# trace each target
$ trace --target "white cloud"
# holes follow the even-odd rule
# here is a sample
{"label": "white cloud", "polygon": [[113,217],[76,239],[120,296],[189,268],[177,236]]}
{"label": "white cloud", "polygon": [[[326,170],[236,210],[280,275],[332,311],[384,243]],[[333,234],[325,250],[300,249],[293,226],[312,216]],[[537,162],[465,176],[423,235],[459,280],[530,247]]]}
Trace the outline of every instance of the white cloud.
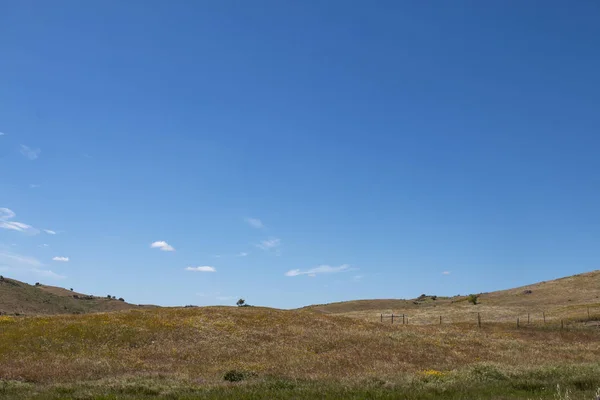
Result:
{"label": "white cloud", "polygon": [[35,228],[30,225],[12,220],[16,215],[13,211],[7,208],[0,208],[0,228],[4,229],[13,230],[34,235],[39,233],[39,230]]}
{"label": "white cloud", "polygon": [[0,132],[0,136],[4,136],[5,134],[6,133]]}
{"label": "white cloud", "polygon": [[44,229],[44,232],[51,235],[55,235],[58,233],[52,230]]}
{"label": "white cloud", "polygon": [[52,258],[53,261],[68,262],[69,262],[69,257],[57,256],[56,256]]}
{"label": "white cloud", "polygon": [[245,252],[240,252],[238,255],[238,257],[245,257],[249,255],[249,253]]}
{"label": "white cloud", "polygon": [[279,247],[281,244],[281,240],[277,238],[269,238],[269,239],[261,241],[262,242],[256,246],[264,250],[270,250]]}
{"label": "white cloud", "polygon": [[328,265],[323,265],[304,271],[297,269],[291,270],[285,273],[285,275],[290,277],[302,275],[307,275],[313,277],[319,274],[328,274],[335,273],[344,272],[357,269],[355,268],[350,268],[350,266],[346,264],[337,267],[333,267]]}
{"label": "white cloud", "polygon": [[50,246],[47,244],[40,244],[42,245],[38,245],[38,247],[45,248]]}
{"label": "white cloud", "polygon": [[33,189],[41,187],[41,185],[37,184],[29,184],[29,188]]}
{"label": "white cloud", "polygon": [[247,223],[254,228],[260,229],[265,227],[264,226],[264,225],[260,219],[254,218],[245,218],[245,222]]}
{"label": "white cloud", "polygon": [[30,270],[41,277],[53,279],[64,279],[67,277],[62,275],[57,274],[50,270],[31,269],[33,270]]}
{"label": "white cloud", "polygon": [[184,269],[188,271],[199,272],[216,272],[216,270],[214,267],[210,266],[199,266],[195,267],[188,267]]}
{"label": "white cloud", "polygon": [[449,271],[443,271],[442,274],[445,275],[450,275],[451,272]]}
{"label": "white cloud", "polygon": [[41,151],[40,149],[33,149],[27,146],[22,144],[21,147],[21,151],[20,149],[21,154],[30,160],[34,160],[38,158]]}
{"label": "white cloud", "polygon": [[175,249],[165,241],[156,241],[151,244],[151,248],[157,248],[161,250],[162,251],[175,251]]}

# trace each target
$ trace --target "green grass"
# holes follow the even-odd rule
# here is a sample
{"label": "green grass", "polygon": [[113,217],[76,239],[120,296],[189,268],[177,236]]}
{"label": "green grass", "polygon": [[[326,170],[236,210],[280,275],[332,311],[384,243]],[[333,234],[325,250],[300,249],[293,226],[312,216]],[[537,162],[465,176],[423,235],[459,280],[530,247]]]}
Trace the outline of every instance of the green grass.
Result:
{"label": "green grass", "polygon": [[[0,381],[0,397],[5,400],[22,399],[37,399],[41,400],[60,399],[243,399],[402,399],[410,400],[457,399],[548,399],[595,400],[600,383],[600,364],[571,367],[546,367],[534,369],[512,370],[489,364],[480,364],[449,373],[433,371],[417,374],[408,374],[398,381],[390,382],[374,377],[355,381],[323,380],[301,380],[272,376],[260,376],[251,374],[248,379],[234,383],[223,382],[219,384],[207,383],[200,379],[192,380],[164,375],[155,375],[107,379],[85,382],[41,385],[16,381]],[[560,397],[557,393],[557,384],[561,386]]]}

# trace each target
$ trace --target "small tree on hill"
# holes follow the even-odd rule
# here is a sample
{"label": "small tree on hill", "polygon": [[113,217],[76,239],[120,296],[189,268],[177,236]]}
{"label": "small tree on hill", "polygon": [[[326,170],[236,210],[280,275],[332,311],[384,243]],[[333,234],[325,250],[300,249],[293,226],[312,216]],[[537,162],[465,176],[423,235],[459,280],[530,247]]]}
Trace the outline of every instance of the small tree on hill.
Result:
{"label": "small tree on hill", "polygon": [[239,299],[236,304],[239,308],[240,307],[246,306],[246,303],[244,299]]}
{"label": "small tree on hill", "polygon": [[467,301],[473,304],[473,305],[477,305],[478,303],[478,296],[474,294],[470,294],[467,299]]}

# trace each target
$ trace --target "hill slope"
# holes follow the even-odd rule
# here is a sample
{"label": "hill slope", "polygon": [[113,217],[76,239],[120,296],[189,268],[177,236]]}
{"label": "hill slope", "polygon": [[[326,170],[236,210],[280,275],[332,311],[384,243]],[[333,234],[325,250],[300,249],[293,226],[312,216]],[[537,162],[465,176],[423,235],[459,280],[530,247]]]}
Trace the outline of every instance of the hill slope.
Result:
{"label": "hill slope", "polygon": [[457,296],[449,298],[430,296],[423,296],[411,300],[389,299],[351,301],[309,306],[303,309],[321,313],[336,314],[374,320],[379,318],[381,314],[407,314],[414,323],[438,323],[440,315],[446,322],[459,322],[472,321],[478,312],[488,320],[501,321],[514,321],[517,317],[526,318],[528,314],[535,319],[542,319],[545,314],[548,319],[571,318],[580,318],[587,317],[587,311],[589,306],[591,316],[600,318],[600,270],[599,270],[511,289],[487,293],[478,294],[478,305],[474,306],[468,302],[466,296]]}
{"label": "hill slope", "polygon": [[4,277],[0,281],[0,314],[9,315],[26,315],[77,314],[94,312],[117,311],[139,307],[122,301],[86,295],[58,287],[42,285],[33,286],[22,282]]}

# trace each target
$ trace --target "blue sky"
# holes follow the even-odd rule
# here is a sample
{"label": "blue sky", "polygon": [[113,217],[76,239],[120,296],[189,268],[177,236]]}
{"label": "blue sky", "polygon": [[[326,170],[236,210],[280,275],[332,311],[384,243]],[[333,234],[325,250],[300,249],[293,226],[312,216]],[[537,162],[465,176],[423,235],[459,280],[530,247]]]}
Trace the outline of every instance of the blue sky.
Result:
{"label": "blue sky", "polygon": [[563,2],[277,1],[132,1],[20,1],[0,5],[0,241],[0,273],[32,283],[38,281],[100,295],[112,294],[135,303],[174,304],[232,304],[241,296],[251,304],[285,308],[350,299],[415,297],[422,293],[448,295],[495,290],[600,268],[600,155],[600,5],[594,1]]}

